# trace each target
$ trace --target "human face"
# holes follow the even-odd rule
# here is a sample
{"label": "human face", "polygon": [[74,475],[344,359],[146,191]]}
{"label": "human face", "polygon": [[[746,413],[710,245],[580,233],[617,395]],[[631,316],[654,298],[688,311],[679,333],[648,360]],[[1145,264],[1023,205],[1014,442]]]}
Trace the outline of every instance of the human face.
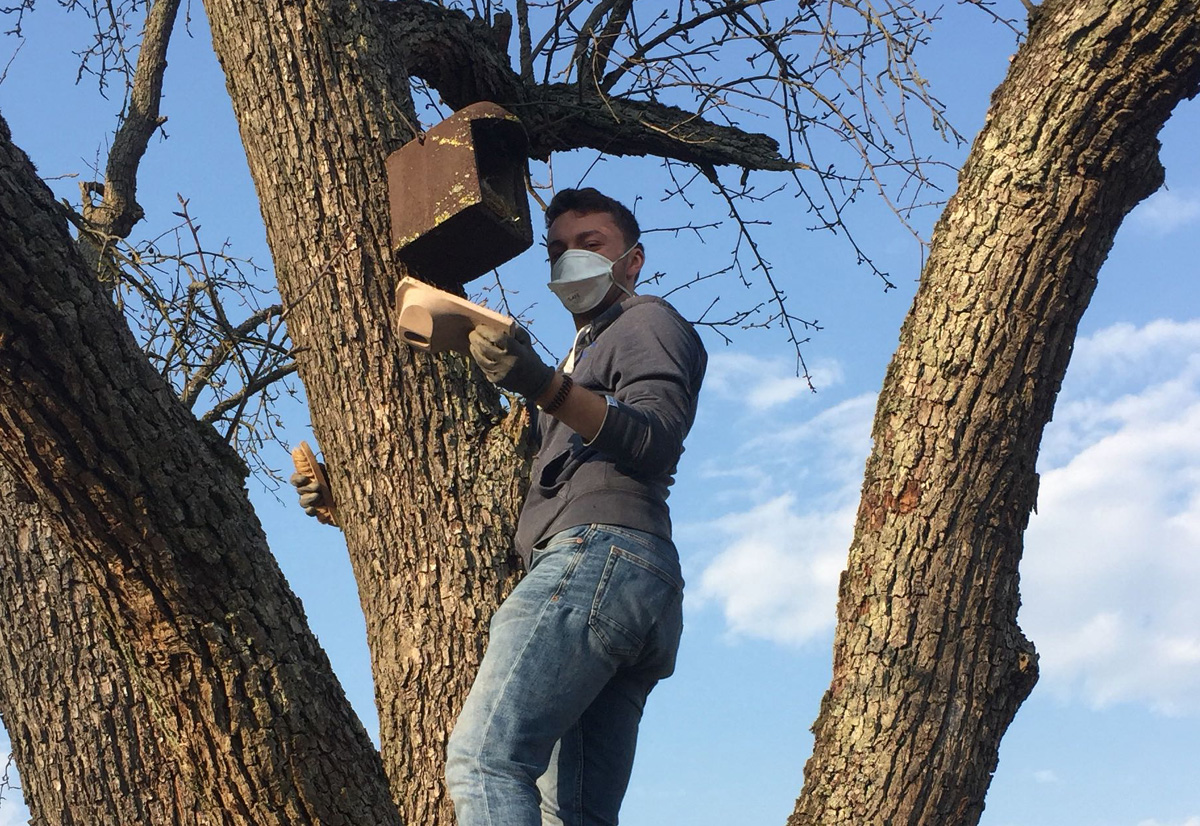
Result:
{"label": "human face", "polygon": [[621,257],[629,248],[624,236],[608,212],[585,213],[569,211],[559,216],[552,224],[547,235],[547,249],[551,265],[567,250],[581,249],[597,253],[614,262],[613,275],[615,283],[603,302],[596,309],[575,318],[586,321],[598,315],[624,294],[616,284],[620,284],[631,292],[644,262],[644,255],[640,245]]}

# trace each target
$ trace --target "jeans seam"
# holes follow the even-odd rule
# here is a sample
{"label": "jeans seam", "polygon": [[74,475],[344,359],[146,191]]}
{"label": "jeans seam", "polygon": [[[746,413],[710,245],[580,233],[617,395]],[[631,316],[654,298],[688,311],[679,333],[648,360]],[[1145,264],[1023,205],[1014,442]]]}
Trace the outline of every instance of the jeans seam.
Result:
{"label": "jeans seam", "polygon": [[[500,690],[496,696],[497,699],[487,717],[487,721],[472,758],[478,768],[482,765],[481,758],[496,716],[496,710],[512,682],[517,664],[528,649],[534,634],[528,633],[519,653],[506,673]],[[488,776],[486,772],[479,771],[481,789],[484,802],[483,809],[488,821],[488,826],[492,826],[491,808],[487,791]],[[539,628],[551,606],[547,601],[538,613],[534,628]]]}
{"label": "jeans seam", "polygon": [[[609,547],[609,553],[605,561],[605,565],[593,596],[593,600],[589,613],[588,624],[591,631],[599,637],[604,648],[611,655],[618,655],[618,650],[610,644],[598,621],[600,617],[599,609],[602,595],[607,593],[607,588],[615,567],[615,559],[620,556],[619,549],[614,545]],[[603,620],[612,624],[630,636],[636,636],[633,631],[614,618],[605,616]],[[637,653],[630,650],[629,655]],[[644,640],[639,648],[644,647]]]}
{"label": "jeans seam", "polygon": [[659,577],[660,579],[676,588],[676,590],[682,591],[683,587],[678,578],[666,569],[648,559],[617,545],[610,545],[610,554],[615,554]]}
{"label": "jeans seam", "polygon": [[[639,554],[637,549],[627,548],[615,543],[610,543],[610,549],[619,551],[632,562],[647,569],[682,592],[684,585],[681,574],[677,575],[658,563],[657,558],[665,556],[660,545],[646,540],[626,529],[613,525],[593,525],[602,531],[634,543],[649,553]],[[661,539],[666,543],[674,550],[674,544],[669,540]]]}
{"label": "jeans seam", "polygon": [[601,523],[592,526],[592,527],[622,538],[634,542],[643,548],[650,551],[655,551],[656,547],[655,543],[649,541],[633,532],[629,529],[623,529],[621,526]]}
{"label": "jeans seam", "polygon": [[[674,588],[677,594],[682,591],[678,582],[665,571],[621,547],[616,545],[610,545],[604,569],[598,582],[588,617],[588,624],[590,631],[598,636],[606,651],[613,656],[641,656],[660,622],[662,617],[656,617],[650,627],[642,635],[613,617],[600,612],[601,596],[605,593],[619,559],[623,559],[639,567]],[[603,623],[609,623],[630,637],[639,641],[639,645],[634,649],[611,645],[603,630]]]}
{"label": "jeans seam", "polygon": [[576,798],[573,809],[580,818],[579,826],[582,826],[582,821],[584,809],[584,798],[583,779],[585,762],[584,755],[585,741],[582,728],[582,721],[578,721],[573,728],[577,734],[578,746],[576,750],[578,757],[575,773],[576,778],[575,791]]}
{"label": "jeans seam", "polygon": [[553,593],[550,598],[549,602],[557,602],[562,595],[579,565],[586,545],[583,541],[579,541],[571,559],[563,573]]}

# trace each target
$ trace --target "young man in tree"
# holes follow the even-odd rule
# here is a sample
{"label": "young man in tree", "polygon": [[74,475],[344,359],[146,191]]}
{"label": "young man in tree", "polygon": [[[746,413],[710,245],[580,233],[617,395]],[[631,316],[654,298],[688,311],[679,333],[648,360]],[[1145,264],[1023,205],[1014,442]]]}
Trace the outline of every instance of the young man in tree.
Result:
{"label": "young man in tree", "polygon": [[[578,334],[559,371],[545,364],[532,348],[527,332],[480,327],[471,333],[471,355],[490,381],[527,399],[540,410],[536,430],[539,446],[515,541],[528,572],[493,617],[487,651],[448,745],[447,779],[459,826],[615,825],[632,766],[637,730],[646,697],[658,681],[672,673],[682,627],[682,579],[666,502],[685,437],[693,421],[707,358],[695,329],[661,298],[633,294],[645,259],[636,218],[625,206],[591,188],[558,192],[546,212],[552,290],[574,317]],[[293,477],[310,512],[317,503],[305,477]]]}

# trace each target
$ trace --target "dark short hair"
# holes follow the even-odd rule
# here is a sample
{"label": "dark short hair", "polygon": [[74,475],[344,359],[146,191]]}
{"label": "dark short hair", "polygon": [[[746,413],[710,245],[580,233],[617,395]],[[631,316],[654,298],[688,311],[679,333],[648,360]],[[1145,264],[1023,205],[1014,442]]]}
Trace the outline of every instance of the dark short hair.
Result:
{"label": "dark short hair", "polygon": [[589,187],[580,189],[562,189],[555,194],[546,210],[545,219],[547,230],[556,219],[567,212],[574,211],[583,214],[606,213],[612,216],[614,222],[623,235],[627,247],[631,247],[639,241],[641,231],[634,214],[625,205],[593,188]]}

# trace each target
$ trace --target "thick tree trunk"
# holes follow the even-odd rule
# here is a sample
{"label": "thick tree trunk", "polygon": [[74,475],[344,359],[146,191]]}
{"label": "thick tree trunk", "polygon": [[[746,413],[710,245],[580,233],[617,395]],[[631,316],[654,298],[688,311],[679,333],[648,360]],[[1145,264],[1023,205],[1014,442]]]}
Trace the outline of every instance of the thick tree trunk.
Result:
{"label": "thick tree trunk", "polygon": [[[5,628],[28,658],[0,670],[30,669],[33,675],[4,674],[5,720],[25,732],[21,770],[35,810],[62,822],[91,822],[71,808],[92,776],[130,785],[144,776],[121,763],[122,759],[155,760],[144,775],[156,788],[169,782],[186,812],[173,812],[174,800],[125,810],[130,822],[223,824],[398,823],[377,754],[349,705],[266,544],[242,486],[244,466],[210,430],[196,422],[149,366],[108,296],[81,260],[51,195],[0,120],[0,459],[43,511],[36,525],[53,525],[53,540],[14,524],[17,547],[31,545],[19,568],[5,570],[6,586],[25,594],[30,616],[10,616]],[[115,744],[102,755],[96,730],[85,736],[75,760],[49,766],[35,754],[43,738],[62,736],[89,724],[132,742]],[[139,693],[126,721],[105,712],[106,703],[85,695],[88,689]],[[82,583],[45,599],[30,589],[66,578]],[[64,623],[74,618],[108,641],[85,651],[86,635]],[[37,686],[39,680],[62,684],[42,699],[13,695]],[[51,541],[70,550],[69,566],[55,570]],[[105,670],[116,658],[121,670],[107,686]],[[111,793],[107,780],[92,789],[96,795]],[[67,775],[74,789],[53,789]]]}
{"label": "thick tree trunk", "polygon": [[935,229],[931,254],[880,397],[856,530],[840,589],[832,684],[822,703],[803,791],[788,825],[896,823],[943,825],[977,823],[1004,731],[1036,680],[1036,654],[1016,624],[1021,539],[1038,490],[1035,457],[1098,273],[1124,215],[1163,182],[1156,135],[1179,100],[1195,93],[1200,83],[1200,3],[1195,0],[1047,0],[1041,7],[960,176],[960,188]]}
{"label": "thick tree trunk", "polygon": [[99,606],[94,586],[61,542],[29,491],[0,462],[0,652],[0,709],[22,776],[24,791],[34,822],[49,824],[156,824],[223,821],[210,810],[220,803],[195,784],[194,773],[177,763],[167,739],[171,728],[162,725],[135,679],[137,669],[129,669]]}
{"label": "thick tree trunk", "polygon": [[431,826],[453,822],[443,783],[444,745],[483,652],[488,620],[518,570],[510,542],[526,469],[519,450],[526,425],[523,415],[504,418],[496,394],[462,357],[416,354],[392,336],[392,294],[401,271],[391,255],[384,158],[412,135],[413,112],[402,58],[382,29],[376,5],[355,0],[319,0],[315,2],[207,0],[206,8],[259,197],[287,317],[317,436],[325,455],[364,609],[375,680],[383,758],[397,803],[407,823]]}
{"label": "thick tree trunk", "polygon": [[61,541],[30,491],[0,462],[0,648],[0,714],[10,734],[15,757],[22,774],[23,790],[34,824],[165,824],[247,822],[226,812],[226,802],[215,796],[175,747],[173,729],[147,701],[136,664],[129,663],[101,609],[94,582]]}

